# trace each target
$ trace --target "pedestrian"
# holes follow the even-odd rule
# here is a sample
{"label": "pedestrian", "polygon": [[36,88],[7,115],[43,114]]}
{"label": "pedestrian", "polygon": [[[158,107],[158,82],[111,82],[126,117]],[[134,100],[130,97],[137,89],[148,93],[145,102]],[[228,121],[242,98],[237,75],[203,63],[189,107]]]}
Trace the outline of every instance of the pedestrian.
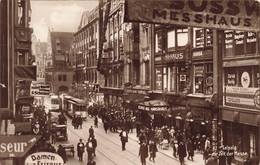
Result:
{"label": "pedestrian", "polygon": [[143,141],[141,145],[140,144],[139,154],[141,161],[142,165],[146,165],[146,159],[148,156],[148,148],[146,142],[147,141]]}
{"label": "pedestrian", "polygon": [[64,148],[60,145],[59,146],[57,152],[58,155],[61,156],[64,162],[65,164],[67,160],[68,161],[66,152]]}
{"label": "pedestrian", "polygon": [[184,159],[187,155],[186,154],[186,148],[183,142],[181,141],[179,144],[178,148],[178,152],[180,163],[182,165],[184,165]]}
{"label": "pedestrian", "polygon": [[210,148],[206,148],[208,149],[204,151],[203,154],[203,158],[206,164],[207,159],[208,159],[211,152],[210,153]]}
{"label": "pedestrian", "polygon": [[78,144],[77,145],[77,151],[78,153],[79,161],[83,161],[83,155],[85,147],[84,146],[84,142],[83,144],[82,139],[80,139]]}
{"label": "pedestrian", "polygon": [[157,146],[154,140],[151,140],[149,146],[150,157],[149,160],[150,160],[150,162],[152,157],[154,164],[155,162],[156,152],[158,151],[157,148]]}
{"label": "pedestrian", "polygon": [[96,151],[97,143],[97,139],[96,141],[94,134],[92,137],[92,142],[94,150],[93,151],[94,156],[96,156],[95,151]]}
{"label": "pedestrian", "polygon": [[174,140],[173,145],[173,155],[176,159],[177,157],[178,144],[177,140]]}
{"label": "pedestrian", "polygon": [[144,142],[142,141],[146,141],[146,137],[144,133],[142,131],[139,136],[139,143],[142,144]]}
{"label": "pedestrian", "polygon": [[187,144],[188,156],[188,160],[190,160],[190,157],[193,162],[194,150],[193,145],[191,139],[189,139]]}
{"label": "pedestrian", "polygon": [[205,141],[205,145],[204,150],[208,150],[206,149],[211,148],[210,141],[210,139],[208,137]]}
{"label": "pedestrian", "polygon": [[97,127],[98,127],[98,120],[97,116],[95,116],[94,121],[94,126]]}
{"label": "pedestrian", "polygon": [[33,133],[36,135],[40,134],[40,126],[38,122],[37,120],[33,128]]}
{"label": "pedestrian", "polygon": [[87,165],[96,165],[96,162],[94,160],[93,155],[90,160],[89,158]]}
{"label": "pedestrian", "polygon": [[103,125],[104,123],[104,129],[107,134],[108,127],[109,128],[108,124],[106,120],[105,119]]}
{"label": "pedestrian", "polygon": [[74,129],[77,129],[78,126],[76,125],[78,124],[77,121],[77,117],[75,115],[72,120],[72,124],[74,127]]}
{"label": "pedestrian", "polygon": [[94,130],[92,125],[89,129],[89,137],[92,137],[94,134]]}
{"label": "pedestrian", "polygon": [[83,120],[81,116],[78,116],[78,124],[80,128],[81,130],[82,128]]}
{"label": "pedestrian", "polygon": [[128,143],[128,135],[127,130],[126,132],[124,128],[120,133],[119,135],[121,140],[122,145],[122,149],[123,151],[127,149],[125,147],[126,143],[127,141]]}
{"label": "pedestrian", "polygon": [[86,147],[88,148],[86,148],[88,156],[88,160],[90,160],[94,152],[93,141],[92,143],[92,139],[91,136],[88,140],[87,144],[86,142]]}

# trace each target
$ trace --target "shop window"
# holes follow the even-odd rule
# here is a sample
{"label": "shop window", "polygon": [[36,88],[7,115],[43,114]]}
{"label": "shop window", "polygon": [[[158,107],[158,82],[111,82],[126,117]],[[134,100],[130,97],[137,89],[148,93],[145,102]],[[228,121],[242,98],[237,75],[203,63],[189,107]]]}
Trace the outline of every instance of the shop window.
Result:
{"label": "shop window", "polygon": [[224,51],[225,49],[225,55],[228,56],[232,56],[233,54],[233,46],[234,48],[233,44],[234,40],[233,31],[229,30],[226,30],[224,33],[224,38],[225,46]]}
{"label": "shop window", "polygon": [[225,81],[225,86],[236,86],[237,83],[236,78],[237,77],[236,74],[236,68],[229,68],[225,70],[225,79],[224,77]]}
{"label": "shop window", "polygon": [[155,53],[161,53],[162,51],[162,31],[158,31],[157,33],[156,31],[155,38]]}
{"label": "shop window", "polygon": [[156,79],[156,90],[162,90],[162,72],[161,68],[157,68],[155,69]]}
{"label": "shop window", "polygon": [[256,152],[256,136],[254,132],[249,132],[249,145],[250,149],[249,147],[250,151],[250,156],[251,156],[253,155],[251,154]]}
{"label": "shop window", "polygon": [[243,31],[236,31],[234,35],[235,49],[235,55],[240,55],[244,54],[244,42],[245,36]]}
{"label": "shop window", "polygon": [[194,68],[195,75],[194,77],[195,79],[194,83],[195,83],[194,89],[195,87],[195,91],[193,92],[198,93],[203,93],[204,81],[203,83],[204,77],[204,73],[203,75],[204,71],[204,65],[195,65]]}
{"label": "shop window", "polygon": [[246,32],[246,52],[247,54],[251,54],[256,53],[256,38],[257,40],[256,36],[256,33],[254,32]]}
{"label": "shop window", "polygon": [[238,86],[241,87],[247,88],[248,87],[252,87],[252,67],[239,67],[238,70]]}
{"label": "shop window", "polygon": [[199,93],[209,95],[213,94],[213,64],[211,63],[206,63],[204,64],[198,64],[194,66],[194,93]]}
{"label": "shop window", "polygon": [[213,44],[213,31],[210,29],[197,28],[193,28],[193,47],[196,48],[202,48],[208,46],[212,46]]}
{"label": "shop window", "polygon": [[182,66],[178,66],[177,69],[177,91],[179,92],[183,92],[186,86],[186,82],[187,78],[186,75],[187,77],[186,70],[184,64]]}

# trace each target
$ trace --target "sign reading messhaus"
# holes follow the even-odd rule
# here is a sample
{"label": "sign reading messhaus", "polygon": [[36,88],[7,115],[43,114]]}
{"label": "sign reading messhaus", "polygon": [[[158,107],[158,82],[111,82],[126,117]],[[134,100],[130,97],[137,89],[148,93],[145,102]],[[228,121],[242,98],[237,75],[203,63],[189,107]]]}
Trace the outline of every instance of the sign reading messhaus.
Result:
{"label": "sign reading messhaus", "polygon": [[224,0],[220,1],[212,0],[126,0],[125,21],[128,22],[136,22],[159,23],[171,24],[185,26],[190,26],[206,28],[224,29],[250,31],[259,31],[260,23],[260,13],[259,2],[252,0]]}

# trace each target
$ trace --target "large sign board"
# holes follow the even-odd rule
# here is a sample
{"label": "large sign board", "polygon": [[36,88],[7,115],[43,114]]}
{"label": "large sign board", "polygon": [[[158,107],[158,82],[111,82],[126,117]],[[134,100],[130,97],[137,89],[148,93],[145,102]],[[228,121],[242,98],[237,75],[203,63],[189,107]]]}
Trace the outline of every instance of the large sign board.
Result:
{"label": "large sign board", "polygon": [[190,26],[207,28],[226,29],[234,30],[255,31],[259,31],[260,27],[259,6],[259,2],[252,0],[196,0],[126,0],[125,21],[128,22],[137,22],[158,23],[162,23],[178,25],[183,26]]}
{"label": "large sign board", "polygon": [[31,84],[30,93],[31,96],[48,96],[50,93],[51,88],[50,85],[46,84]]}
{"label": "large sign board", "polygon": [[25,160],[25,165],[31,165],[36,164],[34,165],[38,164],[36,165],[43,164],[41,165],[45,164],[52,165],[52,164],[59,165],[64,165],[64,162],[61,156],[55,153],[47,152],[36,152],[38,153],[34,153],[28,156]]}
{"label": "large sign board", "polygon": [[260,89],[258,88],[251,88],[237,87],[227,86],[223,89],[225,89],[224,94],[224,105],[229,106],[243,108],[258,110],[260,109]]}

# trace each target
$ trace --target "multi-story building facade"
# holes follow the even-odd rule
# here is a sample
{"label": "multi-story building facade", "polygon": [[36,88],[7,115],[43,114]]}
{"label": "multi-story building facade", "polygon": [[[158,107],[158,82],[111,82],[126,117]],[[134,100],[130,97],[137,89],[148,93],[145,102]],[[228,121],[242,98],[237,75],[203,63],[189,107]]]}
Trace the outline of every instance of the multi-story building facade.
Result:
{"label": "multi-story building facade", "polygon": [[[259,67],[260,49],[260,34],[255,32],[233,31],[227,30],[221,32],[221,48],[222,52],[220,68],[221,66],[221,72],[223,91],[222,97],[223,103],[221,107],[222,126],[224,145],[235,145],[238,152],[245,152],[251,155],[255,153],[259,158],[260,154],[259,148],[260,142],[259,140],[260,116],[259,112],[260,108],[259,104],[260,98],[260,77],[259,75],[260,71]],[[235,159],[241,162],[243,157],[236,154]]]}
{"label": "multi-story building facade", "polygon": [[47,52],[45,64],[45,82],[49,84],[51,84],[51,92],[57,94],[64,92],[68,92],[69,91],[69,87],[72,85],[74,72],[71,61],[67,61],[71,58],[69,58],[70,53],[69,53],[71,46],[73,43],[73,33],[65,32],[57,32],[49,31],[49,33],[47,43]]}
{"label": "multi-story building facade", "polygon": [[[0,164],[23,164],[25,157],[39,138],[38,136],[34,136],[14,135],[15,130],[15,126],[22,116],[20,114],[30,111],[32,107],[33,97],[30,97],[30,86],[31,82],[36,80],[36,66],[33,66],[33,59],[31,51],[31,37],[33,30],[28,26],[30,25],[31,13],[30,0],[2,0],[0,3],[0,27],[1,25],[0,32],[1,37],[0,41],[1,45],[1,54],[0,58],[1,64],[0,93],[1,91],[0,112],[1,128],[0,133],[1,145],[6,145],[14,143],[22,143],[27,145],[26,150],[22,152],[6,150],[1,152],[1,157]],[[28,145],[28,141],[33,138],[35,138],[34,142]]]}
{"label": "multi-story building facade", "polygon": [[75,83],[74,87],[76,92],[78,96],[77,97],[91,101],[99,101],[103,100],[102,95],[97,93],[93,92],[94,84],[103,84],[103,76],[97,72],[97,59],[99,48],[98,50],[99,43],[98,41],[99,35],[98,31],[99,27],[99,11],[97,7],[91,11],[87,11],[83,12],[78,30],[74,35],[75,47],[74,51],[76,56],[75,61]]}

